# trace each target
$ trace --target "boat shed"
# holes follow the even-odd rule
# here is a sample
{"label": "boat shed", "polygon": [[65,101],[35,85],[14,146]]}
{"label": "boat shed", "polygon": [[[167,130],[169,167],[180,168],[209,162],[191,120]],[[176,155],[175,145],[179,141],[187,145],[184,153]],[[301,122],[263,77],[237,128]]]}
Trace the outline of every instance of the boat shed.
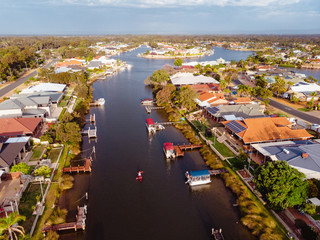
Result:
{"label": "boat shed", "polygon": [[154,125],[154,122],[152,118],[148,118],[147,117],[146,122],[148,126]]}

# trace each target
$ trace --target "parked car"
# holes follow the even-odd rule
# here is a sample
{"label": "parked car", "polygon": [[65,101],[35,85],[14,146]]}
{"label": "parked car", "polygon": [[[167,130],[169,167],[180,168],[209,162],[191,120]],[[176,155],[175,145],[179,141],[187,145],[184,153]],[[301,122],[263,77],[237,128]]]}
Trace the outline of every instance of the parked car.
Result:
{"label": "parked car", "polygon": [[316,131],[314,132],[318,132],[319,131],[320,133],[320,125],[318,124],[312,124],[311,126],[311,130]]}

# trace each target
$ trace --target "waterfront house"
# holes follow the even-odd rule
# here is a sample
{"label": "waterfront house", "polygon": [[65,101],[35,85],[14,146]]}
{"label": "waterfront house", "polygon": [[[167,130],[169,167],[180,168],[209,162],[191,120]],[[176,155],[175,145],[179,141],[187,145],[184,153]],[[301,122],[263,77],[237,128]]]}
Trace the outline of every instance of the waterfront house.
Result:
{"label": "waterfront house", "polygon": [[[301,101],[310,101],[313,97],[314,101],[315,101],[319,99],[320,89],[320,85],[313,83],[303,82],[305,81],[294,84],[294,85],[289,87],[289,91],[283,94],[284,99],[285,98],[290,98],[294,95],[296,97]],[[315,96],[311,96],[311,92],[312,93],[315,92],[319,95]]]}
{"label": "waterfront house", "polygon": [[213,119],[219,122],[221,121],[236,120],[241,120],[251,118],[258,118],[265,117],[264,111],[265,109],[264,105],[254,104],[246,104],[242,105],[223,105],[212,107],[206,108],[205,110],[207,115]]}
{"label": "waterfront house", "polygon": [[23,136],[35,136],[40,133],[41,127],[42,129],[43,122],[42,118],[0,118],[0,138],[18,137]]}
{"label": "waterfront house", "polygon": [[22,90],[21,90],[20,94],[25,94],[41,92],[58,92],[63,93],[65,90],[67,86],[66,84],[48,83],[39,83],[39,84],[32,86],[29,87]]}
{"label": "waterfront house", "polygon": [[279,142],[256,144],[251,144],[253,151],[249,156],[251,155],[253,160],[258,163],[269,161],[287,161],[290,166],[296,169],[305,174],[305,176],[309,179],[313,178],[320,179],[320,144],[309,141],[288,141],[284,142]]}
{"label": "waterfront house", "polygon": [[207,84],[211,83],[215,84],[219,84],[219,82],[213,78],[212,77],[208,77],[201,75],[195,75],[191,73],[183,73],[179,72],[170,77],[172,83],[177,86],[186,85],[203,84]]}
{"label": "waterfront house", "polygon": [[246,145],[255,143],[272,142],[290,140],[306,140],[313,137],[312,135],[308,133],[305,129],[291,129],[291,126],[295,124],[290,122],[287,118],[283,117],[279,117],[275,118],[266,117],[264,118],[252,118],[248,119],[238,120],[223,121],[222,123],[230,133],[240,140]]}
{"label": "waterfront house", "polygon": [[229,101],[225,99],[224,94],[220,93],[221,94],[215,93],[205,92],[201,92],[197,99],[195,99],[195,100],[200,107],[210,107],[219,105],[228,104],[229,102]]}
{"label": "waterfront house", "polygon": [[43,118],[51,115],[51,100],[49,96],[33,96],[35,97],[22,95],[18,98],[16,98],[5,100],[4,102],[0,103],[0,118],[24,117],[33,117],[31,118],[37,117],[41,117]]}

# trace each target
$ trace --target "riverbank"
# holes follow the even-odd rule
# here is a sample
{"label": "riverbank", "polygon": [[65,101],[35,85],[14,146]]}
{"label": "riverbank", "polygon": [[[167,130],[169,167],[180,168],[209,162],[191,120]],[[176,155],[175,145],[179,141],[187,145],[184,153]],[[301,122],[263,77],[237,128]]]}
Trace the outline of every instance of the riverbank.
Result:
{"label": "riverbank", "polygon": [[[191,144],[197,144],[201,143],[205,145],[199,150],[206,164],[212,169],[218,169],[224,167],[230,172],[228,173],[223,173],[221,177],[224,180],[226,187],[230,188],[237,197],[237,202],[239,206],[239,209],[242,215],[241,222],[245,226],[256,236],[260,239],[281,239],[285,238],[285,231],[281,224],[278,221],[251,191],[234,171],[227,162],[222,162],[217,155],[214,154],[210,148],[207,141],[200,141],[195,134],[199,134],[199,130],[193,124],[191,128],[189,121],[184,124],[175,124],[174,126],[181,131]],[[179,111],[167,106],[165,110],[169,116],[168,118],[174,121],[184,116],[181,115],[177,115]],[[194,128],[195,132],[191,129]]]}

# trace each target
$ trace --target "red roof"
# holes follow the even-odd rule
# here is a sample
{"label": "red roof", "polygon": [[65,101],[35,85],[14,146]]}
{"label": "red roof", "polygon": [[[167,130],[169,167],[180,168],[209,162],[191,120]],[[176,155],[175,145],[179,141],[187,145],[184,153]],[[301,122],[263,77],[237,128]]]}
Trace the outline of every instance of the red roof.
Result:
{"label": "red roof", "polygon": [[165,145],[164,146],[165,150],[173,150],[174,149],[173,144],[174,143],[167,142],[163,144]]}
{"label": "red roof", "polygon": [[154,122],[152,118],[147,118],[146,121],[147,125],[154,125]]}
{"label": "red roof", "polygon": [[42,120],[41,118],[8,118],[4,119],[0,119],[0,136],[13,136],[29,134],[35,133],[34,132]]}

